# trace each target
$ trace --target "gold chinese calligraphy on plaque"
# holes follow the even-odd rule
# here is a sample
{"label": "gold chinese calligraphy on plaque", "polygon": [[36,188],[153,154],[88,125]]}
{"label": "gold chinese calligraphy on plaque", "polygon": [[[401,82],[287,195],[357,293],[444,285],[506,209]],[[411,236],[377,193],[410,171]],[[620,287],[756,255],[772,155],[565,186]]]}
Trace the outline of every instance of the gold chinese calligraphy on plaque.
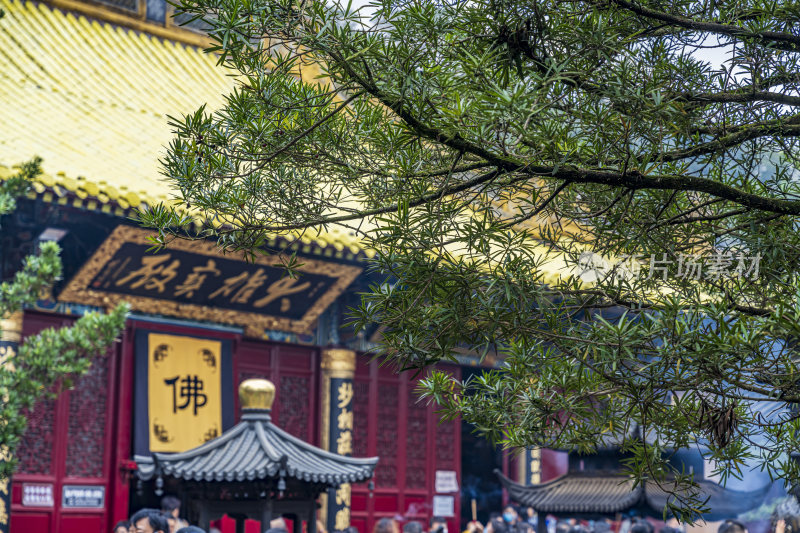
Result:
{"label": "gold chinese calligraphy on plaque", "polygon": [[346,289],[362,270],[359,266],[302,258],[297,277],[287,276],[277,256],[257,255],[249,260],[240,255],[219,253],[214,242],[199,240],[193,241],[177,239],[166,248],[155,253],[148,251],[152,244],[148,239],[152,233],[143,229],[129,226],[118,226],[109,236],[59,295],[59,300],[106,307],[125,300],[137,311],[246,326],[248,335],[260,337],[267,328],[302,333],[310,331],[321,313]]}
{"label": "gold chinese calligraphy on plaque", "polygon": [[353,417],[351,407],[353,396],[353,385],[351,381],[343,381],[338,384],[337,393],[337,406],[339,411],[336,415],[339,433],[336,440],[336,452],[341,455],[351,455],[353,451]]}
{"label": "gold chinese calligraphy on plaque", "polygon": [[[9,478],[0,478],[0,533],[8,533],[9,529],[11,496],[10,491],[11,487]],[[8,462],[10,458],[7,447],[0,447],[0,462]]]}
{"label": "gold chinese calligraphy on plaque", "polygon": [[221,351],[221,343],[215,340],[154,333],[149,333],[148,338],[148,400],[150,443],[150,450],[154,452],[181,452],[195,447],[222,434]]}

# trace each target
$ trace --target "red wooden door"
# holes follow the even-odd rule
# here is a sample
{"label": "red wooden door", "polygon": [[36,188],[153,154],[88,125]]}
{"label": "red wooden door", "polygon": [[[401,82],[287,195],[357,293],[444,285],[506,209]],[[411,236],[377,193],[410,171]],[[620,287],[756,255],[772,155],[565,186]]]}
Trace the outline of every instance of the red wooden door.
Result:
{"label": "red wooden door", "polygon": [[[294,436],[313,444],[319,444],[318,418],[319,392],[319,351],[314,347],[283,344],[244,339],[234,353],[234,374],[236,378],[235,391],[241,381],[251,378],[268,378],[276,385],[276,397],[272,412],[273,421],[280,427]],[[238,394],[236,398],[237,413],[239,413]]]}
{"label": "red wooden door", "polygon": [[[113,497],[110,479],[112,472],[112,432],[117,370],[120,357],[120,349],[117,343],[109,355],[96,357],[88,373],[76,381],[72,390],[64,391],[56,398],[40,401],[29,415],[28,427],[19,448],[17,473],[13,476],[11,527],[12,531],[71,533],[108,530],[110,520],[106,510]],[[68,326],[74,321],[73,317],[27,312],[23,321],[23,336],[32,335],[45,328]],[[73,492],[87,490],[96,497],[100,490],[103,495],[102,507],[65,507],[62,500],[65,487]]]}
{"label": "red wooden door", "polygon": [[[432,516],[432,504],[435,493],[434,483],[436,470],[453,470],[460,476],[460,447],[461,443],[460,420],[440,424],[433,407],[419,401],[414,389],[417,383],[408,372],[398,375],[392,369],[361,355],[358,359],[354,387],[354,456],[361,457],[379,456],[380,460],[373,479],[374,489],[370,495],[368,484],[354,485],[352,492],[351,523],[362,533],[370,533],[376,522],[385,517],[394,518],[402,522],[416,520],[422,522],[427,530],[427,523]],[[448,520],[448,531],[459,531],[460,498],[458,493],[444,495],[455,498],[455,516]],[[460,377],[460,368],[447,366],[447,370]]]}

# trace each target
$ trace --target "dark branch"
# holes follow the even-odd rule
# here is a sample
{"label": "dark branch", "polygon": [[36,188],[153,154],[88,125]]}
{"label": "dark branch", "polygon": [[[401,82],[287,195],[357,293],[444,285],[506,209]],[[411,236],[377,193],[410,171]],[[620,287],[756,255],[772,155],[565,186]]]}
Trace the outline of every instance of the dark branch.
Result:
{"label": "dark branch", "polygon": [[700,21],[685,17],[659,11],[645,7],[637,3],[626,0],[609,0],[619,6],[643,17],[656,20],[676,26],[688,29],[707,32],[741,38],[751,38],[766,42],[769,46],[783,50],[795,52],[800,51],[800,36],[785,32],[767,31],[751,31],[739,26],[712,22]]}

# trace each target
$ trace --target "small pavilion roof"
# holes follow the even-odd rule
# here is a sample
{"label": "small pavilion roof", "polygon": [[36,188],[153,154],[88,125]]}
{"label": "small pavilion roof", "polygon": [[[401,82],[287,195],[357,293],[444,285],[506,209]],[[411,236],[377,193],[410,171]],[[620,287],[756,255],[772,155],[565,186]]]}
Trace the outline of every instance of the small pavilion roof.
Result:
{"label": "small pavilion roof", "polygon": [[541,484],[531,485],[522,485],[511,480],[496,470],[503,486],[507,489],[510,499],[539,512],[552,513],[574,513],[601,514],[621,512],[634,506],[642,499],[642,489],[641,485],[634,488],[632,479],[609,472],[581,472],[571,473]]}
{"label": "small pavilion roof", "polygon": [[[635,486],[632,478],[616,472],[600,471],[571,472],[548,482],[534,485],[523,485],[515,482],[496,471],[511,500],[532,508],[538,512],[564,514],[611,514],[638,507],[649,507],[655,515],[661,515],[668,501],[674,500],[675,495],[669,492],[669,479],[664,487],[652,481],[646,481]],[[701,502],[707,498],[705,506],[711,510],[703,515],[707,520],[713,520],[732,517],[759,506],[770,488],[770,484],[755,490],[745,492],[728,489],[712,481],[698,480]]]}
{"label": "small pavilion roof", "polygon": [[379,458],[352,458],[332,453],[316,447],[289,434],[271,423],[270,409],[245,409],[241,422],[218,437],[190,450],[179,453],[154,453],[152,457],[136,456],[140,478],[147,480],[160,475],[190,481],[219,482],[236,482],[275,479],[280,477],[293,478],[302,482],[324,484],[335,486],[345,483],[355,483],[371,479]]}

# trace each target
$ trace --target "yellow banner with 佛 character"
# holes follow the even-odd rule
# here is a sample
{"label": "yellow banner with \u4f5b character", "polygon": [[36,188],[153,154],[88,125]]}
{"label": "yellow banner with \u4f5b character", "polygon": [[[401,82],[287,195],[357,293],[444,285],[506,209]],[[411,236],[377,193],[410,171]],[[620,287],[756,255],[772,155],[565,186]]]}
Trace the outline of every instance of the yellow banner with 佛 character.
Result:
{"label": "yellow banner with \u4f5b character", "polygon": [[222,359],[222,343],[214,340],[156,333],[148,333],[148,398],[150,450],[154,452],[182,452],[200,445],[222,433],[221,367]]}

